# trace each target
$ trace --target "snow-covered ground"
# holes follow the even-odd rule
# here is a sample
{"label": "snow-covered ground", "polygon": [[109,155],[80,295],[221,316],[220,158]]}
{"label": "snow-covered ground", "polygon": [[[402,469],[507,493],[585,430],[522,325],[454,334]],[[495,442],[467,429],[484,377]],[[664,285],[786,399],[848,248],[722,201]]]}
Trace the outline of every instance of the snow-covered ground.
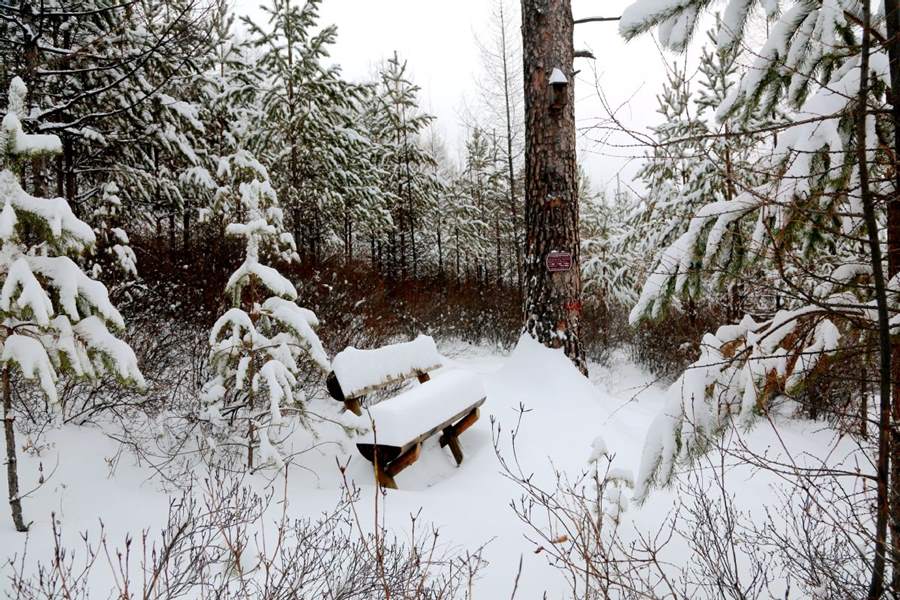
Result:
{"label": "snow-covered ground", "polygon": [[[593,441],[600,435],[615,458],[614,465],[632,471],[637,468],[647,427],[663,404],[664,388],[622,355],[615,355],[609,367],[592,365],[590,381],[582,378],[560,352],[547,350],[527,337],[511,355],[458,343],[440,345],[450,367],[468,369],[481,375],[488,395],[480,421],[460,437],[466,461],[458,468],[448,450],[439,448],[436,436],[427,442],[419,461],[396,477],[400,489],[387,491],[384,508],[389,529],[406,532],[410,514],[422,509],[421,520],[438,526],[445,549],[472,549],[485,544],[484,557],[489,563],[477,583],[475,598],[509,597],[521,556],[524,563],[519,584],[519,598],[539,598],[545,589],[549,598],[567,598],[565,582],[525,538],[526,531],[508,504],[519,494],[514,483],[502,477],[492,441],[492,426],[500,429],[501,452],[509,452],[509,432],[517,423],[521,408],[526,410],[517,439],[518,459],[525,470],[534,473],[534,481],[552,488],[554,467],[573,475],[586,468]],[[158,478],[98,429],[68,427],[47,433],[41,452],[22,454],[19,468],[25,490],[33,488],[39,476],[39,463],[49,481],[24,501],[25,517],[34,521],[28,540],[28,557],[46,560],[51,542],[50,515],[54,512],[72,546],[78,546],[77,531],[96,531],[101,518],[111,542],[119,543],[128,532],[137,538],[142,529],[158,530],[164,521],[168,500]],[[337,427],[322,427],[316,450],[300,454],[288,477],[288,512],[294,516],[316,516],[334,506],[341,492],[341,478],[335,459],[350,459],[349,475],[363,490],[359,505],[364,521],[372,517],[374,490],[371,468]],[[765,425],[759,426],[747,438],[761,450],[781,442],[798,454],[807,451],[814,455],[833,441],[833,434],[817,424],[796,420],[779,427],[780,439]],[[728,474],[746,508],[757,507],[773,496],[771,476],[746,468]],[[653,530],[672,507],[672,491],[655,491],[643,506],[629,508],[622,526]],[[27,537],[14,532],[5,510],[0,522],[0,559],[21,553]],[[353,414],[339,414],[340,403],[322,401],[311,407],[317,413],[352,424]],[[9,566],[6,560],[0,569],[0,591],[8,585]],[[0,493],[6,498],[6,481],[0,484]],[[258,475],[258,484],[273,477]]]}

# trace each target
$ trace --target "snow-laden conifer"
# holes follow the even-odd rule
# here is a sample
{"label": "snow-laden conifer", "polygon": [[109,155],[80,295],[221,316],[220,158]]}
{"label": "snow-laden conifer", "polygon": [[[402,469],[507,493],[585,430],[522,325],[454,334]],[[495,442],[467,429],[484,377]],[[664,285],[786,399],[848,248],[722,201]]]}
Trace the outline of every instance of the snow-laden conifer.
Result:
{"label": "snow-laden conifer", "polygon": [[372,104],[370,86],[347,82],[342,76],[340,67],[329,62],[328,57],[336,36],[336,27],[320,25],[320,0],[298,2],[290,0],[271,0],[260,8],[267,21],[262,25],[248,18],[242,19],[258,56],[257,66],[265,72],[266,79],[261,91],[262,121],[255,150],[258,158],[266,165],[280,165],[270,175],[285,212],[287,224],[302,252],[313,260],[321,258],[332,233],[343,239],[346,253],[351,255],[355,232],[369,230],[366,221],[383,222],[386,216],[383,188],[379,185],[378,170],[371,158],[376,152],[369,135],[360,122],[364,106]]}
{"label": "snow-laden conifer", "polygon": [[636,248],[637,244],[631,237],[633,222],[628,219],[635,211],[635,199],[628,193],[622,192],[609,199],[603,194],[592,193],[589,189],[580,194],[580,219],[583,290],[586,297],[592,297],[603,311],[605,316],[610,317],[609,310],[616,306],[630,306],[636,299],[637,278],[642,277],[644,257]]}
{"label": "snow-laden conifer", "polygon": [[0,269],[0,347],[9,476],[11,483],[10,500],[17,529],[26,529],[18,496],[11,390],[11,379],[17,377],[36,381],[57,416],[61,413],[56,384],[60,372],[94,380],[107,373],[127,383],[143,386],[144,382],[133,350],[112,332],[124,328],[124,320],[109,298],[104,285],[85,274],[72,258],[93,246],[96,239],[91,228],[75,216],[64,198],[38,198],[26,192],[20,185],[21,171],[26,161],[60,152],[61,144],[57,136],[26,134],[22,126],[27,90],[22,79],[13,78],[9,91],[8,111],[0,125]]}
{"label": "snow-laden conifer", "polygon": [[205,419],[213,434],[208,439],[214,451],[236,445],[246,449],[246,467],[283,464],[277,448],[281,427],[291,415],[303,418],[305,397],[300,387],[306,357],[325,372],[330,368],[329,360],[315,330],[319,323],[313,311],[298,306],[295,286],[274,268],[261,262],[262,245],[270,238],[284,238],[279,234],[281,214],[274,191],[267,181],[251,179],[238,185],[244,221],[227,225],[226,234],[244,239],[245,259],[227,281],[226,290],[233,306],[219,317],[210,333],[210,359],[213,376],[204,387]]}
{"label": "snow-laden conifer", "polygon": [[[750,56],[751,64],[730,86],[718,85],[715,100],[704,100],[709,108],[716,107],[715,124],[733,126],[711,146],[713,154],[731,136],[750,141],[756,133],[775,132],[764,136],[766,147],[752,146],[737,153],[750,163],[754,177],[725,179],[734,187],[695,206],[686,224],[659,255],[631,315],[633,322],[651,316],[663,317],[669,300],[688,288],[693,273],[715,274],[717,284],[751,282],[774,299],[744,308],[753,315],[737,316],[703,338],[700,357],[669,390],[669,404],[650,427],[637,484],[639,498],[655,483],[667,483],[677,462],[691,460],[736,417],[745,426],[777,404],[793,399],[816,401],[809,393],[834,357],[853,356],[861,322],[877,328],[876,298],[872,281],[872,257],[860,239],[867,239],[858,171],[866,168],[873,180],[872,193],[894,194],[890,167],[894,159],[887,145],[872,140],[891,139],[894,123],[887,116],[884,91],[890,82],[887,53],[881,48],[869,55],[868,110],[864,120],[870,143],[863,153],[857,147],[860,79],[860,6],[854,2],[785,2],[782,11],[769,10],[771,3],[751,1],[713,2],[636,0],[623,16],[622,31],[629,37],[658,24],[679,39],[689,38],[697,26],[697,9],[725,4],[722,25],[711,47],[720,53],[744,47],[747,9],[762,4],[771,23],[765,44]],[[775,110],[784,112],[786,122],[775,129],[764,126]],[[897,276],[887,283],[890,306],[896,306]],[[883,225],[889,216],[882,203],[875,207],[875,222]],[[889,252],[897,243],[888,235]],[[877,16],[873,26],[884,26]],[[860,154],[869,159],[860,166]]]}
{"label": "snow-laden conifer", "polygon": [[420,239],[425,228],[424,216],[433,209],[436,198],[442,193],[445,183],[435,168],[435,158],[421,142],[420,137],[435,117],[421,112],[418,107],[417,98],[420,88],[410,80],[406,62],[395,54],[381,68],[374,101],[370,105],[366,116],[372,137],[378,146],[375,161],[383,175],[380,184],[385,193],[390,213],[390,227],[385,232],[388,258],[384,267],[402,277],[417,274],[418,256],[422,246]]}

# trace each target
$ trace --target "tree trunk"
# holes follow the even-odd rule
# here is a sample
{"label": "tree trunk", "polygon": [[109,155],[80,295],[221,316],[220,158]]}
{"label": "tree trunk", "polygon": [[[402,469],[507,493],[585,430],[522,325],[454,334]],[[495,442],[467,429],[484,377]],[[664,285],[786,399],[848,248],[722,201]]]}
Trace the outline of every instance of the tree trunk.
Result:
{"label": "tree trunk", "polygon": [[177,239],[176,230],[176,207],[171,205],[168,217],[168,227],[170,255],[172,256],[173,262],[177,259],[178,255],[176,239]]}
{"label": "tree trunk", "polygon": [[437,229],[437,239],[438,265],[438,272],[442,280],[444,275],[443,254],[442,237],[440,224],[438,224]]}
{"label": "tree trunk", "polygon": [[[522,0],[525,112],[526,119],[525,186],[525,228],[525,331],[549,348],[561,348],[583,374],[588,372],[580,332],[581,304],[581,281],[579,263],[579,212],[576,184],[576,133],[574,116],[573,49],[573,20],[570,0]],[[571,268],[567,271],[551,273],[545,263],[550,252],[568,253],[571,257]],[[567,82],[551,86],[549,82],[554,69],[560,69]]]}
{"label": "tree trunk", "polygon": [[458,287],[460,283],[460,247],[459,230],[458,225],[455,229],[455,250],[456,254],[455,269],[456,281]]}
{"label": "tree trunk", "polygon": [[878,455],[876,460],[877,486],[875,543],[872,572],[868,594],[869,600],[876,600],[882,596],[884,588],[889,501],[888,484],[891,443],[891,407],[890,403],[892,370],[890,328],[885,279],[874,201],[869,186],[866,121],[868,102],[868,78],[870,42],[870,0],[863,0],[863,30],[860,69],[861,73],[857,107],[857,153],[860,193],[865,219],[878,310],[880,402]]}
{"label": "tree trunk", "polygon": [[18,532],[28,532],[28,526],[24,523],[20,495],[17,467],[16,447],[14,425],[14,418],[12,410],[12,403],[9,368],[5,367],[2,374],[4,419],[4,425],[7,460],[7,475],[10,506],[14,525]]}
{"label": "tree trunk", "polygon": [[186,199],[183,208],[182,220],[183,232],[183,238],[182,242],[184,263],[189,263],[191,240],[191,215],[192,209],[189,202]]}
{"label": "tree trunk", "polygon": [[[894,128],[894,194],[887,196],[887,247],[888,269],[887,281],[891,281],[900,271],[900,196],[900,165],[896,162],[900,156],[900,36],[900,13],[897,0],[885,0],[884,6],[887,19],[888,46],[892,111],[892,117]],[[891,523],[892,555],[894,563],[892,585],[894,596],[900,595],[900,443],[893,439],[889,441],[891,448]],[[891,374],[892,380],[892,419],[894,432],[900,425],[900,341],[896,336],[892,341],[891,353],[892,357]]]}
{"label": "tree trunk", "polygon": [[64,179],[65,183],[64,196],[67,200],[74,211],[78,211],[76,202],[77,198],[77,181],[75,167],[75,143],[69,135],[64,137],[62,158],[64,167]]}
{"label": "tree trunk", "polygon": [[498,289],[502,287],[503,282],[502,271],[502,247],[501,230],[499,212],[495,213],[495,250],[496,282]]}
{"label": "tree trunk", "polygon": [[506,22],[502,2],[500,6],[501,32],[501,47],[506,127],[506,162],[508,185],[509,206],[512,219],[513,241],[515,252],[517,287],[521,297],[523,292],[522,251],[518,223],[518,201],[515,188],[515,172],[513,150],[512,102],[511,95],[509,69],[509,61],[506,34]]}

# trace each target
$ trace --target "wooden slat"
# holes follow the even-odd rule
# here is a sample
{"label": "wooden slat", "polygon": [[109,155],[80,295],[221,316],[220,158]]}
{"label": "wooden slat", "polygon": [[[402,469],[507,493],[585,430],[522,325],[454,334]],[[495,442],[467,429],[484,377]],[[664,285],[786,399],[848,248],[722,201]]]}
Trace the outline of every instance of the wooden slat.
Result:
{"label": "wooden slat", "polygon": [[352,398],[360,398],[388,386],[404,382],[414,377],[420,377],[420,374],[426,375],[430,372],[443,367],[442,363],[430,367],[423,371],[418,370],[391,378],[379,383],[373,384],[359,390],[350,396]]}
{"label": "wooden slat", "polygon": [[445,422],[418,436],[413,440],[401,447],[376,444],[358,443],[357,446],[361,454],[374,465],[376,480],[383,488],[398,489],[394,477],[403,470],[417,461],[421,453],[422,443],[436,433],[441,430],[440,447],[448,446],[458,466],[463,462],[464,455],[457,436],[472,426],[480,417],[480,407],[487,398],[482,398],[474,404]]}
{"label": "wooden slat", "polygon": [[332,398],[341,402],[346,402],[346,399],[335,374],[332,370],[327,376],[325,381],[327,390]]}
{"label": "wooden slat", "polygon": [[409,466],[418,460],[421,453],[422,444],[417,444],[405,452],[400,456],[386,465],[384,472],[392,478]]}
{"label": "wooden slat", "polygon": [[418,436],[408,443],[404,445],[404,449],[412,445],[420,443],[426,440],[439,431],[441,431],[455,422],[466,416],[479,407],[485,402],[486,398],[482,398],[471,406],[450,418],[440,424],[433,427],[424,433]]}
{"label": "wooden slat", "polygon": [[364,458],[370,462],[374,462],[374,457],[376,448],[384,461],[389,462],[395,459],[407,449],[406,445],[404,447],[384,445],[377,445],[366,443],[358,443],[357,447]]}

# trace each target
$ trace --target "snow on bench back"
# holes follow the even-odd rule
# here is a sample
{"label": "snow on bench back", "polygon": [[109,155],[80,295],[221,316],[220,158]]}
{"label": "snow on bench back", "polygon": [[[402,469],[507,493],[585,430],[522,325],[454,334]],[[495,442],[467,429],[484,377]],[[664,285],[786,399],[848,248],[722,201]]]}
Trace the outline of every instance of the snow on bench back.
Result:
{"label": "snow on bench back", "polygon": [[448,420],[465,412],[486,396],[480,376],[464,371],[452,371],[435,377],[431,380],[397,396],[370,407],[368,411],[375,423],[375,435],[371,431],[358,439],[357,442],[371,444],[376,442],[380,445],[401,447],[423,434],[443,424]]}
{"label": "snow on bench back", "polygon": [[389,383],[405,380],[421,372],[427,372],[443,366],[443,360],[438,352],[434,339],[428,336],[420,335],[411,342],[394,344],[371,350],[361,350],[349,347],[336,355],[332,362],[332,367],[345,398],[356,398]]}

